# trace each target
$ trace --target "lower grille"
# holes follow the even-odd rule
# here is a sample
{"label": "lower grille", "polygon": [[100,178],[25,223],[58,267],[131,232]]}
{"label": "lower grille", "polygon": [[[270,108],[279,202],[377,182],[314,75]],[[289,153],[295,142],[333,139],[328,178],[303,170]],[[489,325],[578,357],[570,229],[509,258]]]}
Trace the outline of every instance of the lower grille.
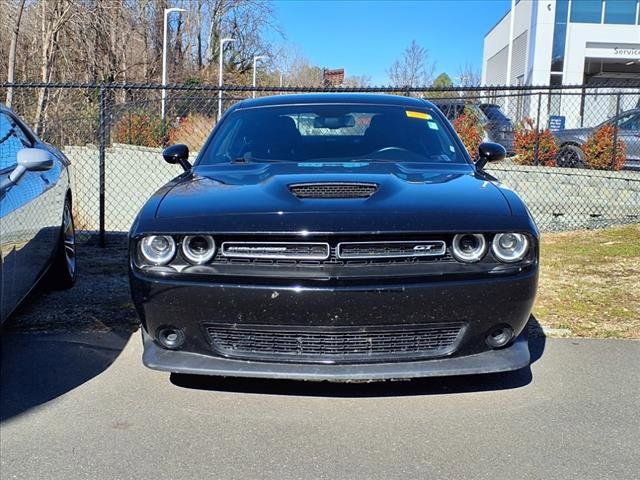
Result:
{"label": "lower grille", "polygon": [[349,363],[417,359],[445,355],[452,352],[463,326],[461,323],[402,326],[368,327],[310,327],[300,328],[276,326],[215,324],[204,325],[214,350],[219,354],[229,357],[257,360],[334,363]]}

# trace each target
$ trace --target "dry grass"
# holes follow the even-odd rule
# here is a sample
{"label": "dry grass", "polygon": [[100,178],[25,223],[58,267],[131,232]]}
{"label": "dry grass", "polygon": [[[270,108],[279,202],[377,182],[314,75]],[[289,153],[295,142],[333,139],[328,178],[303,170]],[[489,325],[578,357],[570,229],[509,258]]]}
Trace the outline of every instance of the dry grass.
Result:
{"label": "dry grass", "polygon": [[544,327],[569,329],[574,336],[595,337],[640,338],[640,224],[601,230],[543,234],[541,248],[541,271],[538,295],[533,314]]}

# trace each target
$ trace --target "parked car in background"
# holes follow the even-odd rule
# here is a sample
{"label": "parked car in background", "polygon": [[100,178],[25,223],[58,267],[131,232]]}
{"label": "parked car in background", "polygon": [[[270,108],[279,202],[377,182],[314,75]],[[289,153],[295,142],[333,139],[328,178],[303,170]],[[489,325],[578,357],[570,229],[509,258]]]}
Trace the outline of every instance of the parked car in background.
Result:
{"label": "parked car in background", "polygon": [[14,112],[0,104],[0,323],[4,322],[44,275],[48,273],[53,288],[67,288],[73,285],[76,277],[75,237],[72,213],[69,162],[60,151],[42,141]]}
{"label": "parked car in background", "polygon": [[463,114],[467,107],[477,116],[481,123],[486,135],[486,140],[502,145],[506,149],[508,156],[514,154],[514,128],[513,123],[502,111],[499,105],[487,103],[475,103],[467,101],[463,99],[432,99],[431,101],[437,106],[452,123],[458,117]]}
{"label": "parked car in background", "polygon": [[618,128],[618,138],[625,143],[626,162],[623,168],[640,170],[640,107],[622,113],[609,119],[595,127],[559,130],[553,132],[559,148],[557,165],[563,167],[583,168],[587,165],[582,147],[589,137],[599,128],[608,124],[616,124]]}
{"label": "parked car in background", "polygon": [[514,145],[514,138],[515,130],[512,120],[506,116],[499,105],[488,103],[481,103],[479,106],[480,110],[484,113],[488,120],[484,127],[488,134],[490,140],[500,144],[504,147],[509,155],[515,154]]}
{"label": "parked car in background", "polygon": [[519,369],[529,365],[530,356],[524,332],[535,297],[538,275],[538,231],[522,199],[482,170],[486,162],[504,159],[505,148],[493,143],[481,143],[475,165],[443,114],[431,103],[421,99],[384,95],[312,94],[268,97],[238,102],[221,118],[192,167],[186,145],[172,145],[163,152],[166,162],[181,165],[185,171],[151,196],[130,229],[130,279],[133,301],[141,319],[145,366],[159,370],[195,374],[345,381],[486,373]]}

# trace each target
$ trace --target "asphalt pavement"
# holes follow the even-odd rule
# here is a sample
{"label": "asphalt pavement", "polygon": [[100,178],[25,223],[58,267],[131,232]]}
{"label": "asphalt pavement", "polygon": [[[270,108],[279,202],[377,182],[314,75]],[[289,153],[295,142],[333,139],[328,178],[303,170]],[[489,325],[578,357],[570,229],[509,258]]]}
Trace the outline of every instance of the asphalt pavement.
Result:
{"label": "asphalt pavement", "polygon": [[148,370],[142,366],[140,333],[54,333],[6,333],[2,336],[0,400],[0,478],[6,479],[273,478],[391,479],[398,478],[483,479],[640,479],[640,342],[630,340],[532,339],[534,362],[530,368],[509,374],[366,384],[335,384],[177,376]]}

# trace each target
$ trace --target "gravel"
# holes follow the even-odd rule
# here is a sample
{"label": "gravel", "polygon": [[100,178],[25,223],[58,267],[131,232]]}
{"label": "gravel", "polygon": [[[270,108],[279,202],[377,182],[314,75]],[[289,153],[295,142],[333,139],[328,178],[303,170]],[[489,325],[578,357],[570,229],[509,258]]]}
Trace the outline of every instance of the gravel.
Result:
{"label": "gravel", "polygon": [[127,257],[126,240],[122,235],[109,239],[106,248],[101,248],[92,240],[77,246],[78,276],[76,285],[71,289],[63,291],[56,290],[45,281],[41,282],[22,305],[10,318],[4,327],[4,331],[23,332],[57,332],[62,331],[85,332],[136,331],[140,322],[132,304],[127,274]]}

